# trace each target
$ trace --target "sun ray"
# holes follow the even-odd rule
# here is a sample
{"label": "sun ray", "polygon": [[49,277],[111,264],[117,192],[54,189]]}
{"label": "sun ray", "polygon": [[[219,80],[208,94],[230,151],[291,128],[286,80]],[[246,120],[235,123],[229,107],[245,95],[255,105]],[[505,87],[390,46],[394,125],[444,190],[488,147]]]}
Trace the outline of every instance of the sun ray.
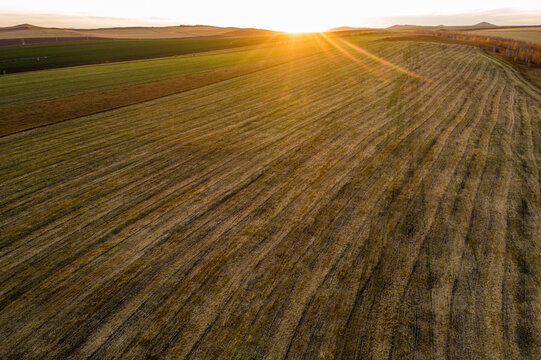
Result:
{"label": "sun ray", "polygon": [[[361,60],[353,55],[348,51],[339,43],[341,43],[347,46],[358,53],[384,65],[392,68],[397,71],[426,82],[431,82],[430,79],[406,69],[387,60],[377,56],[371,53],[365,49],[341,38],[338,40],[334,40],[329,36],[324,33],[320,33],[322,37],[334,47],[347,57],[356,63],[361,65],[373,73],[374,70],[369,67],[367,63]],[[380,77],[379,75],[376,76]]]}
{"label": "sun ray", "polygon": [[[324,39],[348,58],[354,62],[360,65],[364,68],[369,72],[373,74],[375,70],[370,68],[366,63],[357,58],[349,52],[342,46],[334,40],[329,36],[324,33],[320,33]],[[379,78],[380,78],[380,74],[374,74]]]}
{"label": "sun ray", "polygon": [[398,71],[415,78],[428,82],[430,82],[429,79],[421,75],[415,73],[411,71],[384,59],[373,54],[361,47],[345,40],[342,38],[339,40],[346,45],[359,53],[368,57],[382,64],[390,67]]}

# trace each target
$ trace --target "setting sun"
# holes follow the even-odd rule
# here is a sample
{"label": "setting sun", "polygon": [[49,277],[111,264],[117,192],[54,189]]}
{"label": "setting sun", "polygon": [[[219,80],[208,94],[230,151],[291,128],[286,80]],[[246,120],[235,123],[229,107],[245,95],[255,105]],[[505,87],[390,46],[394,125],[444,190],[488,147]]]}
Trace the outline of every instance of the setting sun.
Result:
{"label": "setting sun", "polygon": [[300,34],[314,32],[320,32],[326,30],[326,29],[317,28],[313,27],[295,26],[291,26],[289,27],[283,27],[281,31],[283,31],[292,34]]}

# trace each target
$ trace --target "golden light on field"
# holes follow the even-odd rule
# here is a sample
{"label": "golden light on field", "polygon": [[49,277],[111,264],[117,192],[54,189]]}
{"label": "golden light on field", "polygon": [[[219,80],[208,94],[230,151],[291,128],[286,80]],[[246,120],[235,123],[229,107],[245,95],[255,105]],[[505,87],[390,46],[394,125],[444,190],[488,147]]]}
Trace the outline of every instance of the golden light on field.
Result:
{"label": "golden light on field", "polygon": [[[396,71],[425,82],[431,82],[431,80],[425,77],[389,61],[374,54],[364,48],[354,44],[342,38],[334,38],[324,33],[319,33],[315,36],[318,40],[319,45],[324,51],[328,51],[329,48],[335,48],[347,58],[365,68],[370,68],[370,60],[390,68]],[[373,75],[379,78],[379,74],[373,72]],[[331,46],[323,45],[325,42]]]}

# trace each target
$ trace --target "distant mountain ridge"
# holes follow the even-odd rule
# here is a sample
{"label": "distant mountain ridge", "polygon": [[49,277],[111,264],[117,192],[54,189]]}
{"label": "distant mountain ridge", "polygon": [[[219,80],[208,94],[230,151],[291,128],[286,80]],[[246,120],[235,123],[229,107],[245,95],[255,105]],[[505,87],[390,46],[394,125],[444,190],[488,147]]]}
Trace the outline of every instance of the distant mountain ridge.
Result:
{"label": "distant mountain ridge", "polygon": [[476,24],[472,26],[479,27],[494,27],[498,26],[484,21],[482,22],[481,22],[477,24]]}
{"label": "distant mountain ridge", "polygon": [[16,25],[7,27],[0,27],[0,31],[10,31],[25,30],[29,30],[40,29],[40,27],[34,25],[28,24],[18,24],[20,25]]}

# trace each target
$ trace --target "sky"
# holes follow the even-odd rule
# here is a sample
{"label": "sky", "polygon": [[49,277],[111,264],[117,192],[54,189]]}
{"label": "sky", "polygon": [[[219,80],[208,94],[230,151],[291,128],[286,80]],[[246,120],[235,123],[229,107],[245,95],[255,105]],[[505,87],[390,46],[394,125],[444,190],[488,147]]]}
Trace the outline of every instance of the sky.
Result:
{"label": "sky", "polygon": [[9,26],[25,23],[41,26],[84,28],[116,26],[160,26],[185,24],[189,25],[202,24],[220,26],[253,27],[285,31],[318,31],[340,26],[367,27],[385,27],[398,24],[435,25],[471,25],[485,20],[500,25],[526,25],[541,24],[541,0],[456,0],[441,2],[430,0],[390,0],[386,1],[338,0],[270,0],[266,1],[242,0],[189,0],[155,0],[142,3],[131,0],[94,0],[90,1],[70,0],[1,0],[0,5],[0,26]]}

